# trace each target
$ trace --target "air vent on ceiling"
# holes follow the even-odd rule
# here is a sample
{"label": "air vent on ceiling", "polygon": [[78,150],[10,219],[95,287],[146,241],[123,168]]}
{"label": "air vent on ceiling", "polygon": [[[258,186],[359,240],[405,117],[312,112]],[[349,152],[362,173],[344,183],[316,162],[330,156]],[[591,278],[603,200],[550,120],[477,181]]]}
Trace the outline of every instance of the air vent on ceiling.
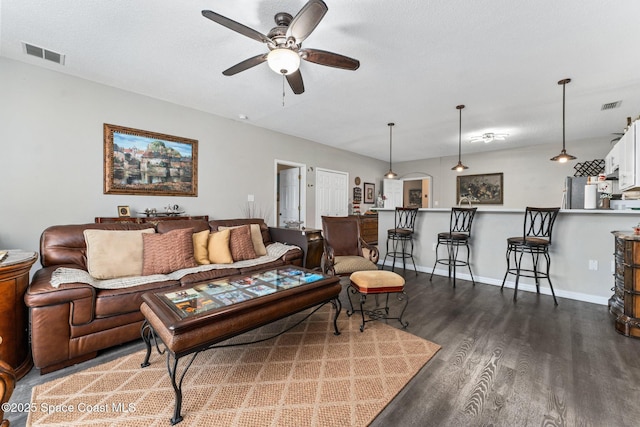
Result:
{"label": "air vent on ceiling", "polygon": [[22,42],[23,48],[24,53],[33,56],[51,61],[59,64],[64,65],[65,59],[65,55],[40,47],[24,42]]}
{"label": "air vent on ceiling", "polygon": [[602,105],[601,110],[605,110],[614,109],[620,107],[622,101],[615,101],[617,102],[606,103]]}

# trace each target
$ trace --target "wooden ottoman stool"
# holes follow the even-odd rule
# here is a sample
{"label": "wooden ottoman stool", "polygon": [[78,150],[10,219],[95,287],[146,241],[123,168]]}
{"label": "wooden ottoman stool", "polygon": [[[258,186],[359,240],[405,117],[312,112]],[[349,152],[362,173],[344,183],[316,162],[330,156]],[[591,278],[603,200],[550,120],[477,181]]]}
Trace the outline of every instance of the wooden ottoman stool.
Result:
{"label": "wooden ottoman stool", "polygon": [[[347,289],[347,295],[350,305],[350,310],[346,311],[349,317],[355,312],[359,311],[362,316],[362,323],[360,327],[362,333],[366,322],[374,320],[397,319],[404,329],[409,325],[401,319],[408,304],[408,297],[404,290],[405,281],[403,277],[393,272],[384,270],[376,270],[374,271],[361,271],[355,272],[350,275],[350,283]],[[398,317],[389,317],[389,294],[396,293],[398,301],[405,301],[404,305]],[[376,297],[376,308],[372,310],[364,310],[363,306],[368,294],[374,294]],[[354,310],[349,291],[353,294],[358,293],[360,296],[360,310]],[[384,308],[378,306],[378,294],[386,294],[386,300]],[[365,320],[365,313],[369,316],[369,320]]]}

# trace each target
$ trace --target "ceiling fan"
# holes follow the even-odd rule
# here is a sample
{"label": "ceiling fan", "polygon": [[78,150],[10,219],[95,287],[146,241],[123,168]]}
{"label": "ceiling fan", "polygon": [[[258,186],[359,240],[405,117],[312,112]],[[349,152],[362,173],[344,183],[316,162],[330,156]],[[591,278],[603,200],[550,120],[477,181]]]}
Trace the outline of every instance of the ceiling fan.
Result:
{"label": "ceiling fan", "polygon": [[302,8],[295,17],[285,12],[277,13],[274,17],[276,24],[266,35],[221,15],[209,10],[202,10],[203,16],[234,31],[267,45],[269,52],[257,55],[247,59],[223,71],[224,76],[231,76],[260,64],[266,61],[271,69],[285,77],[294,93],[301,95],[304,91],[304,84],[299,68],[301,59],[321,65],[350,70],[357,70],[360,64],[358,60],[334,53],[316,49],[302,48],[302,42],[307,38],[320,22],[328,10],[327,5],[321,0],[310,0]]}

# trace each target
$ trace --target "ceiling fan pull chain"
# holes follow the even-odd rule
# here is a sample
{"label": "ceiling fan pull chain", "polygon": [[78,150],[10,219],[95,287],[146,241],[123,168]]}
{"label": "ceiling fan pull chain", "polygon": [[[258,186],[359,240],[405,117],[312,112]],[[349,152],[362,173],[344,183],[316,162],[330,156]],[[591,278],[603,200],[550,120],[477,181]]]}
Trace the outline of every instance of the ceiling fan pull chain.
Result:
{"label": "ceiling fan pull chain", "polygon": [[283,72],[282,77],[282,105],[284,108],[285,104],[285,75]]}

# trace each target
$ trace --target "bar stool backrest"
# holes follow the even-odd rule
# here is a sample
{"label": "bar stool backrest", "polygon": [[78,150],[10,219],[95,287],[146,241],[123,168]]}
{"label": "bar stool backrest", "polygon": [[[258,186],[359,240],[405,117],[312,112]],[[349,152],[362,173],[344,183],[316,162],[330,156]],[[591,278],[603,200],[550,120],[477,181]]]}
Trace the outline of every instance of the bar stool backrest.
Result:
{"label": "bar stool backrest", "polygon": [[527,237],[534,237],[548,240],[549,245],[551,244],[553,227],[560,208],[545,208],[527,207],[525,213],[525,217],[523,234],[525,242]]}
{"label": "bar stool backrest", "polygon": [[412,208],[396,207],[395,214],[395,230],[407,230],[413,232],[414,230],[415,220],[418,212],[418,208]]}
{"label": "bar stool backrest", "polygon": [[452,207],[450,219],[450,233],[462,233],[467,234],[470,238],[471,234],[471,230],[473,221],[477,208]]}

